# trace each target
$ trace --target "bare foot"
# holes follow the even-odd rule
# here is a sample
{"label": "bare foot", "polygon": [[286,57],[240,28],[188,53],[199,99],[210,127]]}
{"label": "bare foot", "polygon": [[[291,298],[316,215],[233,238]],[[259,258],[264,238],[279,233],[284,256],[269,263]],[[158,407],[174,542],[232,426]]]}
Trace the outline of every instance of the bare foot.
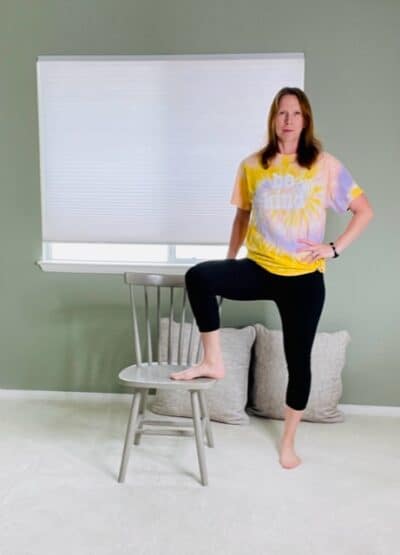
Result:
{"label": "bare foot", "polygon": [[287,469],[291,469],[296,467],[301,464],[301,460],[296,454],[293,447],[294,446],[282,444],[280,451],[280,456],[279,460],[282,467]]}
{"label": "bare foot", "polygon": [[225,374],[225,369],[223,363],[211,364],[204,362],[187,369],[183,371],[173,373],[169,376],[173,379],[178,380],[189,380],[200,377],[206,377],[210,378],[219,379],[223,378]]}

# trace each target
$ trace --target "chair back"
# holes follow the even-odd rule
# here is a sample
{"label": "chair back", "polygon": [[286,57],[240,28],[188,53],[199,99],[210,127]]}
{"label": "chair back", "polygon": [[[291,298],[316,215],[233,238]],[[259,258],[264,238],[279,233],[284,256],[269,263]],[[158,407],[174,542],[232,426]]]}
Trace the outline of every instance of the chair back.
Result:
{"label": "chair back", "polygon": [[[129,272],[124,275],[125,283],[129,285],[133,334],[134,352],[137,365],[150,364],[166,364],[191,365],[199,361],[202,354],[202,349],[199,332],[188,302],[184,274],[168,274]],[[219,309],[221,311],[222,297],[219,301]],[[162,353],[163,345],[166,346],[166,352]],[[165,324],[168,331],[165,333]]]}

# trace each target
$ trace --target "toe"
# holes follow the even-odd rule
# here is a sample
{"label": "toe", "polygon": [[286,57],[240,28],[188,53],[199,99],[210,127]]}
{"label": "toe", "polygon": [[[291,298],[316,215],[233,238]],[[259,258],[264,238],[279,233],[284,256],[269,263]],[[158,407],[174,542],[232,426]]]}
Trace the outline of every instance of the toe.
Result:
{"label": "toe", "polygon": [[180,372],[172,373],[170,376],[171,378],[180,380],[184,379],[188,379],[187,376],[187,371],[182,371]]}

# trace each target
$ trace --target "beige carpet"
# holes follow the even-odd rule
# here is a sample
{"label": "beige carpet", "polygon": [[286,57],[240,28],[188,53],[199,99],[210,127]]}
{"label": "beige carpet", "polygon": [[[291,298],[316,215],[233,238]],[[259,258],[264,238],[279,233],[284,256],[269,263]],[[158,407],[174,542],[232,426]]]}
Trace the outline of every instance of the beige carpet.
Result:
{"label": "beige carpet", "polygon": [[209,487],[199,485],[194,439],[144,436],[140,446],[133,448],[125,484],[117,484],[117,478],[129,407],[129,398],[112,396],[74,396],[39,393],[23,398],[0,392],[1,459],[0,470],[0,555],[118,555],[122,554],[159,555],[249,555],[394,555],[400,552],[400,417],[348,414],[344,423],[334,424],[301,423],[298,435],[298,452],[305,462],[293,471],[279,467],[276,446],[283,422],[251,417],[251,425],[239,427],[213,423],[216,448],[207,450]]}

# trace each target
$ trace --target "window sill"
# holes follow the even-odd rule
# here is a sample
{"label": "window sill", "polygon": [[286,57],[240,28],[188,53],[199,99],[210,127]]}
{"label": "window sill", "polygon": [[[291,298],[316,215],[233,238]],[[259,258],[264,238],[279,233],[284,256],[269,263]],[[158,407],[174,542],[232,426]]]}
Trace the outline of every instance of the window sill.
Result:
{"label": "window sill", "polygon": [[188,264],[171,264],[149,263],[126,263],[74,261],[50,260],[40,260],[35,263],[45,272],[83,273],[104,274],[123,274],[126,272],[138,272],[149,273],[153,272],[167,274],[184,274],[192,266]]}

